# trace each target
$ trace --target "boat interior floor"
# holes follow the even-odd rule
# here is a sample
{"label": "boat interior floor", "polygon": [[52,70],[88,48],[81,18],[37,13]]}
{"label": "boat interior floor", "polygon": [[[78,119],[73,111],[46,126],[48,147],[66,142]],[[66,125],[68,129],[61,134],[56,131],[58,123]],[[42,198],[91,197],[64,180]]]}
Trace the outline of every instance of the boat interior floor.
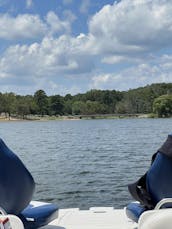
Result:
{"label": "boat interior floor", "polygon": [[71,209],[60,209],[58,218],[53,221],[48,225],[41,228],[42,229],[82,229],[95,229],[136,229],[136,223],[135,223],[127,217],[125,213],[125,209],[115,209],[112,207],[94,207],[87,210],[81,210],[77,208]]}

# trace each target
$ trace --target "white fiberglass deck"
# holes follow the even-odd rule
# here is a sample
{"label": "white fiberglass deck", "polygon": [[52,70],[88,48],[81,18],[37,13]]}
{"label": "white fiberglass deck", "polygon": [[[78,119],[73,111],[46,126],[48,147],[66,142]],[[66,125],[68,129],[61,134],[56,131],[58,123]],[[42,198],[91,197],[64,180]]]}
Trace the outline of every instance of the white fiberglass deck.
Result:
{"label": "white fiberglass deck", "polygon": [[116,210],[113,208],[108,208],[99,207],[95,208],[91,208],[88,210],[80,210],[76,208],[72,209],[63,209],[59,210],[59,215],[57,219],[53,221],[47,226],[46,226],[41,229],[135,229],[136,224],[131,221],[125,214],[125,210]]}

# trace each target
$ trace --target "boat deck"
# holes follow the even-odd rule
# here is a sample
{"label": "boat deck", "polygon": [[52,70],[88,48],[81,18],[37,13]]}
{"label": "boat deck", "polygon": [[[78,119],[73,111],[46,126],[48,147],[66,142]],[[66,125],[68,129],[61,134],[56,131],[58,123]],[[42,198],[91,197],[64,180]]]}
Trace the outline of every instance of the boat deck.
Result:
{"label": "boat deck", "polygon": [[136,225],[134,222],[127,218],[126,213],[125,215],[125,210],[119,210],[109,207],[94,207],[87,210],[81,210],[77,208],[71,209],[63,209],[59,210],[59,216],[56,220],[52,221],[49,225],[41,228],[42,229],[136,229]]}

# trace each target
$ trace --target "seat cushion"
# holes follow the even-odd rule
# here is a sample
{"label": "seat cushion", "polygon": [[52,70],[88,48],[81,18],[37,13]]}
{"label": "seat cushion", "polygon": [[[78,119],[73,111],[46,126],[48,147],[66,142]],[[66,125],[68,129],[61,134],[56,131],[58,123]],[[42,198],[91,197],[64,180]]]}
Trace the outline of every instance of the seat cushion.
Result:
{"label": "seat cushion", "polygon": [[126,213],[129,218],[136,222],[138,222],[138,220],[141,214],[145,211],[146,211],[146,208],[139,203],[134,202],[129,204],[128,205],[126,208]]}
{"label": "seat cushion", "polygon": [[147,173],[146,180],[146,184],[147,190],[150,194],[154,206],[161,200],[165,198],[172,198],[172,181],[171,183],[172,177],[172,160],[167,156],[159,152],[158,152],[156,157],[152,165],[148,171]]}
{"label": "seat cushion", "polygon": [[42,226],[46,225],[53,220],[58,217],[58,207],[54,204],[45,203],[34,201],[32,201],[29,205],[19,216],[22,221],[23,221],[25,229],[35,229]]}

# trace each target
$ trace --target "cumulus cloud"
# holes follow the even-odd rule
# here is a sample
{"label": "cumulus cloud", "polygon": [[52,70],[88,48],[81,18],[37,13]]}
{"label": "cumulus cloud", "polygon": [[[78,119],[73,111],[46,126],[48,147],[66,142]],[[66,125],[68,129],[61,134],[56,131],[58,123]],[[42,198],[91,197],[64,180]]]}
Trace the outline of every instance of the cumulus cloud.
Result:
{"label": "cumulus cloud", "polygon": [[34,77],[36,80],[40,77],[58,77],[58,74],[79,74],[89,72],[93,69],[93,63],[91,59],[87,54],[82,48],[83,37],[81,35],[75,38],[73,38],[67,35],[63,35],[56,39],[49,37],[44,38],[41,43],[34,43],[30,45],[17,45],[9,47],[3,55],[0,60],[0,68],[1,70],[0,75],[0,79],[5,77],[10,78],[14,76],[25,78],[26,77]]}
{"label": "cumulus cloud", "polygon": [[0,38],[10,40],[22,38],[23,39],[36,37],[40,37],[44,35],[46,33],[47,29],[46,25],[45,25],[37,15],[33,15],[25,14],[16,16],[18,17],[13,17],[7,14],[1,14],[0,17],[0,29],[1,27],[0,34]]}
{"label": "cumulus cloud", "polygon": [[56,15],[52,10],[50,13],[49,11],[46,17],[46,21],[49,26],[50,26],[50,30],[52,34],[53,34],[60,31],[65,32],[63,31],[68,32],[70,32],[70,21],[61,21],[58,16],[59,15]]}
{"label": "cumulus cloud", "polygon": [[172,59],[172,55],[164,55],[153,63],[151,64],[144,62],[144,63],[133,66],[121,71],[118,73],[113,73],[103,74],[105,73],[95,75],[92,79],[92,81],[90,85],[90,88],[98,88],[105,89],[107,88],[112,89],[123,90],[127,90],[131,88],[134,88],[147,85],[148,84],[156,83],[171,82],[172,78],[171,74],[172,72],[172,65],[171,63]]}
{"label": "cumulus cloud", "polygon": [[65,33],[69,33],[70,31],[71,22],[67,20],[60,20],[60,19],[57,14],[53,13],[55,12],[50,11],[45,18],[45,20],[42,20],[38,15],[26,14],[22,14],[15,17],[8,14],[0,14],[0,37],[1,39],[14,40],[29,39],[33,39],[42,38],[48,34]]}
{"label": "cumulus cloud", "polygon": [[[40,86],[47,85],[54,90],[62,88],[69,92],[69,88],[59,84],[56,80],[60,77],[68,77],[72,75],[81,79],[83,75],[87,75],[90,81],[88,88],[114,89],[123,90],[157,82],[170,82],[172,79],[171,75],[172,69],[172,55],[164,55],[160,57],[160,50],[171,47],[172,33],[172,2],[165,0],[122,0],[120,2],[105,6],[91,18],[88,24],[88,34],[71,35],[71,23],[77,18],[69,11],[65,11],[65,20],[61,20],[58,15],[51,11],[42,19],[37,15],[25,14],[14,17],[7,14],[0,14],[0,39],[33,39],[40,38],[38,41],[31,44],[10,46],[0,57],[0,79],[1,85],[9,83],[14,84],[18,81],[24,84],[31,85],[36,84]],[[104,74],[102,64],[107,65],[111,65],[110,73]],[[88,9],[90,1],[85,1],[85,8],[80,11]],[[67,5],[73,1],[68,0],[62,2]],[[121,70],[122,64],[127,62],[125,69]],[[76,85],[71,85],[72,88],[76,88]],[[112,67],[117,65],[117,70]],[[102,72],[100,75],[94,72]],[[95,76],[91,79],[92,74]],[[114,69],[115,73],[111,73]]]}
{"label": "cumulus cloud", "polygon": [[[90,19],[88,25],[89,33],[84,35],[87,37],[87,42],[83,43],[84,48],[88,48],[91,55],[104,55],[102,61],[108,63],[115,63],[117,60],[130,55],[130,58],[140,57],[146,53],[154,52],[154,51],[159,50],[165,47],[171,46],[172,32],[172,3],[167,0],[143,0],[145,1],[137,0],[123,0],[117,3],[116,1],[113,5],[106,5]],[[7,14],[0,14],[0,25],[1,29],[0,34],[0,38],[7,39],[11,39],[43,37],[49,33],[52,35],[58,33],[69,33],[71,30],[71,23],[77,18],[67,10],[66,15],[68,14],[67,20],[61,20],[58,15],[51,11],[47,13],[47,15],[44,20],[37,15],[25,14],[14,17]],[[82,1],[81,7],[83,11],[89,6],[90,2],[89,0],[85,1]]]}
{"label": "cumulus cloud", "polygon": [[104,6],[101,10],[92,17],[89,23],[90,39],[94,48],[94,52],[97,53],[120,55],[139,55],[152,51],[159,50],[165,47],[171,46],[172,32],[172,2],[167,0],[152,0],[148,1],[134,0],[123,0],[118,3],[115,2],[113,5],[108,5]]}

